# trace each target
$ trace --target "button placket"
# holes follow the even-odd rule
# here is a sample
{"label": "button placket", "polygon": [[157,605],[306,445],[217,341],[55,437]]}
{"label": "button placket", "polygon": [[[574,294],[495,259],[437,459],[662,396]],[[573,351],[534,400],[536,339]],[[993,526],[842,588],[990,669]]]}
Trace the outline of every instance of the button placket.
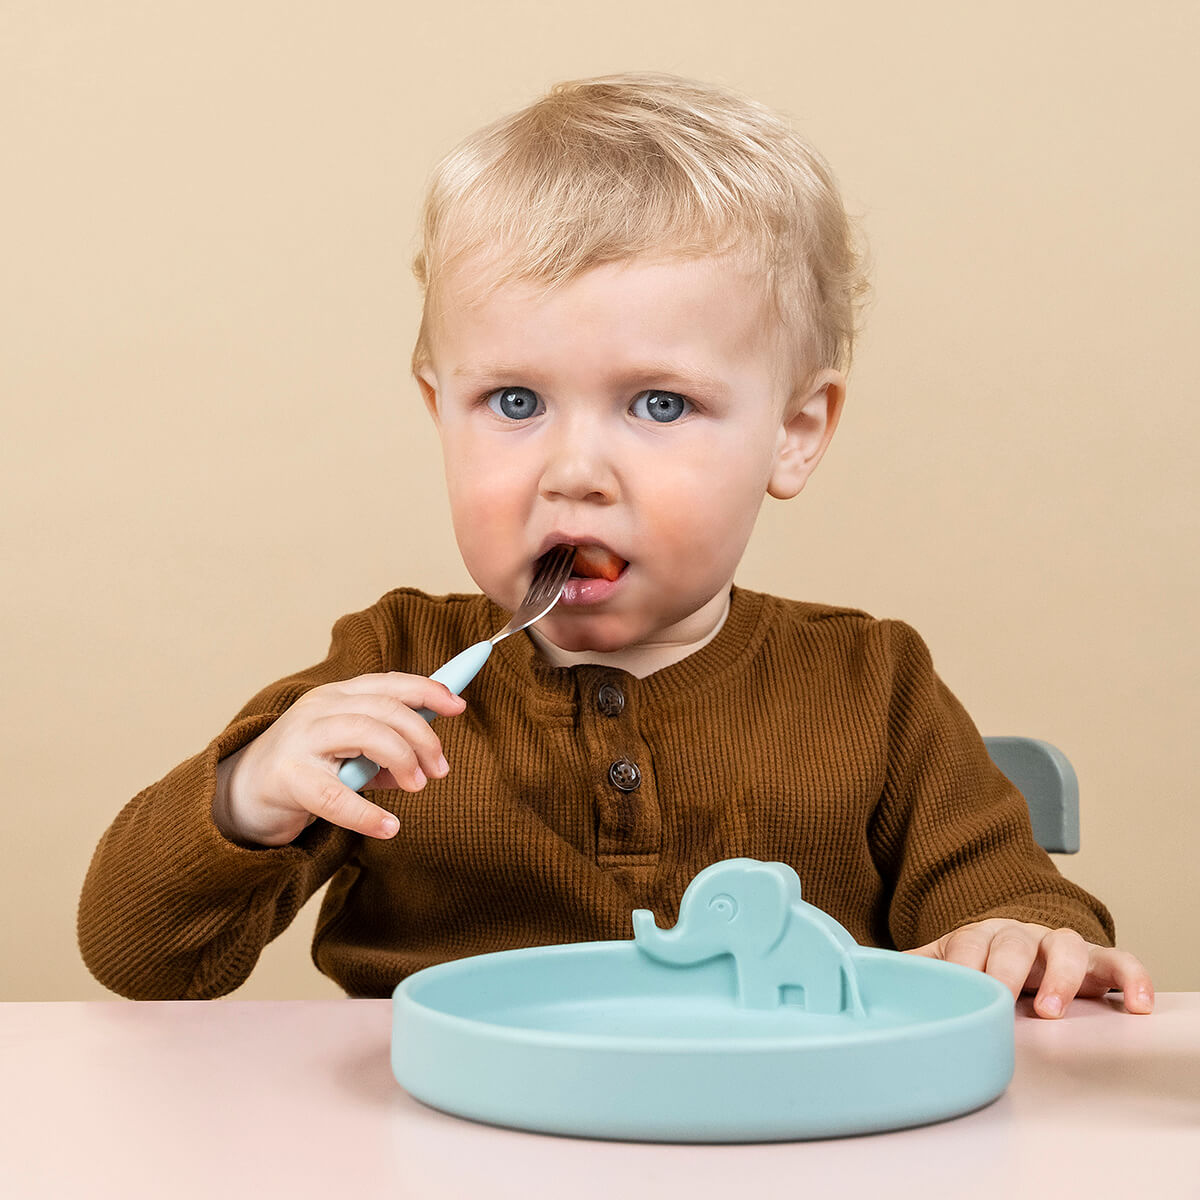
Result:
{"label": "button placket", "polygon": [[579,679],[579,731],[594,773],[597,862],[607,868],[652,867],[660,850],[661,826],[652,764],[639,727],[636,681],[598,668],[586,669]]}

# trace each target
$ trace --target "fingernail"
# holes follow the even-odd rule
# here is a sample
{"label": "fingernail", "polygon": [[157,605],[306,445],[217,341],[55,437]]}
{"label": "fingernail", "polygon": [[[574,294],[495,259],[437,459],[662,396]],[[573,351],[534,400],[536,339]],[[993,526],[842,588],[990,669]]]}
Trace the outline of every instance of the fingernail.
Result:
{"label": "fingernail", "polygon": [[1057,995],[1051,995],[1044,1000],[1042,1006],[1042,1011],[1049,1016],[1058,1016],[1062,1010],[1062,1001]]}
{"label": "fingernail", "polygon": [[414,784],[417,789],[423,788],[427,782],[427,778],[423,771],[419,768],[417,768],[414,773]]}
{"label": "fingernail", "polygon": [[450,767],[444,755],[441,755],[437,761],[436,766],[436,772],[439,777],[448,774]]}
{"label": "fingernail", "polygon": [[398,820],[394,817],[389,815],[384,818],[381,823],[382,830],[384,837],[392,837],[398,832],[399,826]]}

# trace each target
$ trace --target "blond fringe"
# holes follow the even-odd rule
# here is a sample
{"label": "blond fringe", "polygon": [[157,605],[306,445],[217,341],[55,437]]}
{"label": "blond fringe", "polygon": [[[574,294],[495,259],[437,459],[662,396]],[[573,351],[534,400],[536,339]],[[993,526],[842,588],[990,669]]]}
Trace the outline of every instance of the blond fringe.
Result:
{"label": "blond fringe", "polygon": [[429,185],[413,272],[424,293],[424,312],[412,360],[414,373],[428,363],[441,283],[463,259],[483,260],[490,290],[514,280],[540,282],[550,289],[604,263],[648,257],[739,254],[763,275],[766,293],[805,374],[827,367],[848,370],[868,285],[858,240],[827,162],[777,114],[754,100],[713,85],[665,74],[632,73],[559,83],[535,103],[476,132],[437,164]]}

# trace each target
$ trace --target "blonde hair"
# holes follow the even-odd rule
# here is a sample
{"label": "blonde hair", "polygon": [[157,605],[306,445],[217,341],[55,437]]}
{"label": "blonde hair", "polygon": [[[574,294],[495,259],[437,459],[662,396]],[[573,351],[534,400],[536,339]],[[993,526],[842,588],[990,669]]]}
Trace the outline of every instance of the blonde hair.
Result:
{"label": "blonde hair", "polygon": [[825,160],[777,114],[760,103],[716,86],[664,74],[633,73],[558,83],[541,99],[469,136],[436,166],[429,185],[413,272],[424,293],[424,311],[412,362],[414,373],[429,362],[439,285],[456,263],[479,256],[488,264],[489,290],[513,280],[538,281],[551,288],[602,264],[641,256],[739,254],[764,275],[764,285],[797,363],[806,375],[826,367],[846,370],[850,365],[860,303],[867,290],[862,258],[836,183]]}

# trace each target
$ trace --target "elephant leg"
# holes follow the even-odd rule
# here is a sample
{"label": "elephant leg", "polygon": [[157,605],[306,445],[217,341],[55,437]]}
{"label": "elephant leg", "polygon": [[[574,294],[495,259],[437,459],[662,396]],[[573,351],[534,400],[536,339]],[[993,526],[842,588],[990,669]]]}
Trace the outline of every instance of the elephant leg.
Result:
{"label": "elephant leg", "polygon": [[738,1002],[740,1007],[764,1010],[770,1010],[778,1007],[780,1003],[780,982],[771,974],[745,969],[738,963]]}
{"label": "elephant leg", "polygon": [[805,1010],[812,1013],[833,1014],[845,1013],[862,1016],[864,1011],[857,984],[857,975],[852,965],[848,964],[832,973],[823,973],[819,981],[812,982],[805,992]]}
{"label": "elephant leg", "polygon": [[845,1009],[848,1013],[857,1016],[865,1016],[865,1011],[858,985],[857,973],[852,963],[848,962],[844,969]]}

